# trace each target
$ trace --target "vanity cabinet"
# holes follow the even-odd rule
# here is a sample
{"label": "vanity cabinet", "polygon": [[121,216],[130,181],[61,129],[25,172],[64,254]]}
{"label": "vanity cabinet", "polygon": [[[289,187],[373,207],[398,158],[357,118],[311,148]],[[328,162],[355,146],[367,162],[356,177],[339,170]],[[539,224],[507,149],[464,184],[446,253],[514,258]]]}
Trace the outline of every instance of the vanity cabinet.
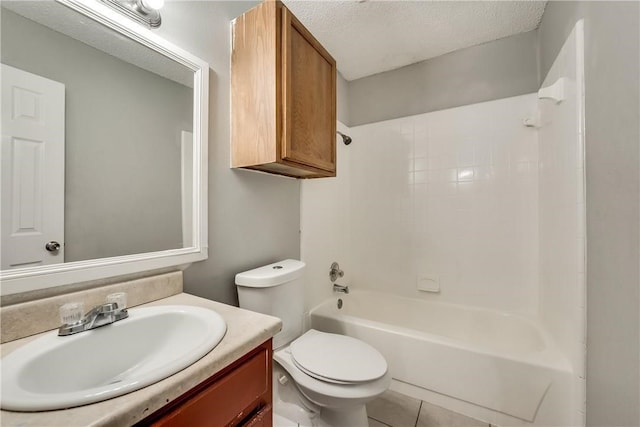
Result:
{"label": "vanity cabinet", "polygon": [[336,175],[336,62],[313,36],[280,1],[265,1],[234,20],[232,26],[231,79],[231,130],[232,134],[231,163],[232,168],[246,168],[301,178],[331,177]]}
{"label": "vanity cabinet", "polygon": [[187,392],[174,401],[143,420],[136,426],[169,427],[205,427],[237,426],[272,427],[272,342],[269,340],[224,369]]}

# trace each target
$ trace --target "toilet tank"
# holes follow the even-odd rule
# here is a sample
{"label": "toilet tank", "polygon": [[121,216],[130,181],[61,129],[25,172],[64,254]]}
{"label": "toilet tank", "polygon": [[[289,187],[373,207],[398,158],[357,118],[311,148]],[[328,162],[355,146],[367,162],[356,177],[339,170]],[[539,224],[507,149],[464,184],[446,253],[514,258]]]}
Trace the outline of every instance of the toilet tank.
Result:
{"label": "toilet tank", "polygon": [[282,330],[274,336],[273,344],[274,348],[282,347],[301,335],[303,328],[304,304],[303,274],[305,263],[297,260],[289,259],[237,274],[235,280],[238,292],[239,306],[242,308],[274,316],[280,318],[283,323]]}

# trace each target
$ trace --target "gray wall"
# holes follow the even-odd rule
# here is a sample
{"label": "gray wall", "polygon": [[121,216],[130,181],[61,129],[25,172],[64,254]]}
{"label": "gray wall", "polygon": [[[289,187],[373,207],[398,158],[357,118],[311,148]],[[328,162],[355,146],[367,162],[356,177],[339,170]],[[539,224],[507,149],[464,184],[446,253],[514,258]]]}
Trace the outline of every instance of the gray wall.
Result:
{"label": "gray wall", "polygon": [[66,87],[65,220],[65,261],[74,261],[162,250],[182,247],[180,168],[180,130],[192,130],[192,89],[134,66],[7,10],[2,9],[2,62],[35,74],[63,83]]}
{"label": "gray wall", "polygon": [[352,126],[412,115],[534,92],[538,89],[537,50],[537,37],[536,30],[457,51],[398,69],[363,78],[349,82],[348,89],[349,102],[348,125]]}
{"label": "gray wall", "polygon": [[186,1],[182,2],[167,2],[163,10],[163,24],[157,33],[210,63],[209,153],[209,259],[195,264],[187,269],[184,276],[185,290],[189,293],[232,304],[237,303],[234,279],[236,273],[285,258],[300,258],[299,234],[300,218],[300,184],[297,180],[254,172],[230,169],[230,21],[258,2],[216,2]]}
{"label": "gray wall", "polygon": [[586,136],[587,263],[587,424],[591,426],[640,426],[640,294],[639,290],[640,232],[640,179],[639,170],[640,118],[639,53],[640,4],[636,2],[552,2],[548,3],[539,29],[541,78],[545,76],[576,21],[585,18]]}
{"label": "gray wall", "polygon": [[338,73],[337,78],[337,120],[347,125],[350,121],[349,114],[349,108],[348,101],[349,97],[348,92],[348,87],[349,83],[344,79],[340,73]]}

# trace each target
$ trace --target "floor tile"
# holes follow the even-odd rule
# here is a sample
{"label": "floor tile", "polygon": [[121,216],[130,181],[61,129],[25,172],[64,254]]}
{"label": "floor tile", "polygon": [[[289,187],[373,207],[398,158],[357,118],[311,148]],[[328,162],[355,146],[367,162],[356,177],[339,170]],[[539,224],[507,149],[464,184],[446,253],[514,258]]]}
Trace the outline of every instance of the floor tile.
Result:
{"label": "floor tile", "polygon": [[295,422],[290,420],[285,417],[275,413],[273,413],[273,427],[298,427],[298,424]]}
{"label": "floor tile", "polygon": [[417,425],[417,427],[489,427],[489,424],[448,410],[431,404],[426,402],[423,402],[421,407]]}
{"label": "floor tile", "polygon": [[391,427],[387,425],[372,418],[368,418],[369,426],[370,427]]}
{"label": "floor tile", "polygon": [[367,404],[367,413],[369,417],[393,427],[415,427],[417,418],[420,410],[420,405],[421,401],[389,390],[378,398]]}

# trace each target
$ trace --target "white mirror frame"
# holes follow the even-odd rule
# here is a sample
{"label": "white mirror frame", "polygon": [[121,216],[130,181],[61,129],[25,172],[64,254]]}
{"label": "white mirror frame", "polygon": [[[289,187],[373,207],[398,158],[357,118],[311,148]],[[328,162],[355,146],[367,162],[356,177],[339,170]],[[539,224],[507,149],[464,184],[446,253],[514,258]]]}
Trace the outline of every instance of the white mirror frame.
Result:
{"label": "white mirror frame", "polygon": [[208,143],[208,102],[209,64],[167,41],[96,0],[55,0],[58,2],[130,38],[191,69],[194,73],[194,104],[193,115],[194,157],[192,234],[194,242],[192,247],[59,264],[1,271],[0,276],[0,295],[9,295],[59,286],[91,281],[161,269],[184,267],[191,263],[206,259],[208,255],[207,205]]}

